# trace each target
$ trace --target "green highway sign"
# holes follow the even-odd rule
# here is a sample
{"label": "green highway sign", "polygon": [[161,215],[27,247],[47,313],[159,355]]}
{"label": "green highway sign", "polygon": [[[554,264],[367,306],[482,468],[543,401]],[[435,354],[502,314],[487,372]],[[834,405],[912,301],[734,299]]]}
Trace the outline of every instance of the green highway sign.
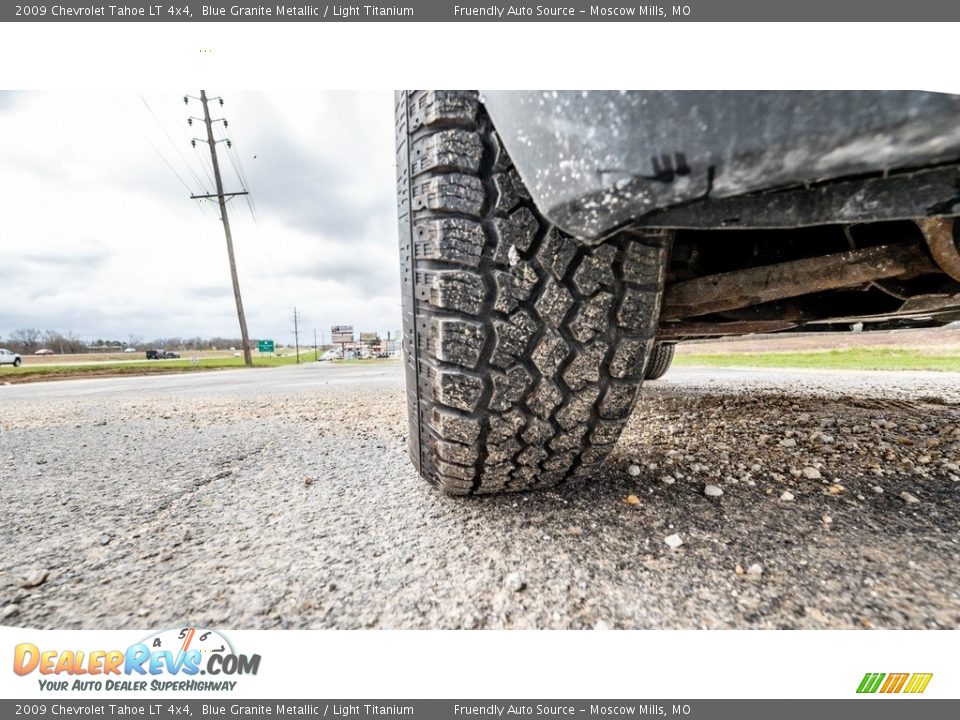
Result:
{"label": "green highway sign", "polygon": [[260,353],[266,352],[273,353],[275,348],[274,340],[258,340],[258,349]]}

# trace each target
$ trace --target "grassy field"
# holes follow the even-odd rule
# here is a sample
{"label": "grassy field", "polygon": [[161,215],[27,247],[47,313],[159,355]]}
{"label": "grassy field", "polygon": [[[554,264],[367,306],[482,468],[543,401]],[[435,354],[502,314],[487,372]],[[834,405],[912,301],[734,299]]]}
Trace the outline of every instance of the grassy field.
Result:
{"label": "grassy field", "polygon": [[683,354],[677,353],[673,365],[680,366],[837,369],[858,370],[911,370],[960,371],[960,352],[956,351],[939,353],[931,350],[879,348],[866,347],[800,352],[711,352],[705,348],[702,352],[697,347],[689,346]]}
{"label": "grassy field", "polygon": [[[195,365],[190,359],[155,361],[100,361],[88,364],[48,364],[26,365],[16,368],[9,366],[0,366],[0,382],[14,383],[89,377],[144,375],[191,372],[237,368],[244,368],[243,359],[230,356],[215,357],[201,357]],[[296,356],[292,354],[280,357],[260,356],[254,353],[254,367],[274,367],[296,364]],[[333,361],[333,365],[350,364],[375,364],[393,362],[392,360],[372,360],[347,360]],[[301,353],[301,363],[313,362],[313,351]]]}
{"label": "grassy field", "polygon": [[[15,383],[41,380],[122,375],[143,375],[237,368],[244,367],[243,359],[231,357],[203,357],[195,364],[189,359],[154,361],[138,361],[134,362],[106,361],[83,365],[58,365],[53,363],[40,365],[23,365],[17,369],[7,365],[0,368],[0,382],[5,381]],[[283,357],[254,357],[254,367],[271,367],[294,364],[297,360],[294,355]]]}

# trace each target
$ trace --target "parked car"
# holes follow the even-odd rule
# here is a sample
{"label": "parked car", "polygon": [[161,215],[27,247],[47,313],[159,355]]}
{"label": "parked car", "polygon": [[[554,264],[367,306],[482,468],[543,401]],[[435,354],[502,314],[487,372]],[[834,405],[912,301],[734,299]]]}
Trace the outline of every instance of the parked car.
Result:
{"label": "parked car", "polygon": [[179,353],[154,349],[146,350],[146,360],[180,359]]}
{"label": "parked car", "polygon": [[403,91],[396,98],[397,175],[403,330],[411,460],[424,479],[449,494],[480,494],[538,488],[595,475],[628,420],[643,380],[660,377],[670,364],[676,342],[744,334],[938,327],[960,318],[960,95],[910,91],[704,92]]}
{"label": "parked car", "polygon": [[21,356],[7,349],[0,349],[0,365],[9,364],[15,367],[19,367],[22,361]]}
{"label": "parked car", "polygon": [[50,349],[45,348],[39,349],[33,354],[39,356],[43,356],[54,355],[54,351]]}
{"label": "parked car", "polygon": [[131,347],[132,348],[127,348],[122,351],[125,353],[135,353],[136,351],[136,349]]}

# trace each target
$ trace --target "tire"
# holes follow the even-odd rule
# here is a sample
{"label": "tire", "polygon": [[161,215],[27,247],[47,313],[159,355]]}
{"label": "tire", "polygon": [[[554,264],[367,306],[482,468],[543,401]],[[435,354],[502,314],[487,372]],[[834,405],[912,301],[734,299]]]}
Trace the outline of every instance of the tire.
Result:
{"label": "tire", "polygon": [[646,380],[651,381],[659,379],[666,373],[670,366],[674,357],[675,349],[675,344],[657,344],[652,351],[645,376]]}
{"label": "tire", "polygon": [[13,367],[18,368],[21,364],[21,359],[17,358],[16,358],[13,363]]}
{"label": "tire", "polygon": [[664,231],[624,232],[592,248],[551,226],[537,211],[474,92],[406,91],[397,94],[398,210],[402,275],[403,341],[409,420],[408,453],[422,477],[448,494],[461,495],[526,490],[590,476],[613,448],[633,406],[653,344],[661,302],[670,234]]}

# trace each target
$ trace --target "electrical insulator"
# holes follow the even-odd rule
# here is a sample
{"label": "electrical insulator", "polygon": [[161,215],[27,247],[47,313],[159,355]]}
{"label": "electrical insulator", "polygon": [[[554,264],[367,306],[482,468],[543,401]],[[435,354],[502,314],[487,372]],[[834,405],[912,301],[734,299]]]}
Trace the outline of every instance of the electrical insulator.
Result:
{"label": "electrical insulator", "polygon": [[232,148],[232,143],[228,138],[227,143],[228,148]]}
{"label": "electrical insulator", "polygon": [[221,107],[224,105],[224,102],[222,98],[219,98],[219,103]]}
{"label": "electrical insulator", "polygon": [[188,125],[191,126],[192,126],[193,119],[192,118],[188,118]]}
{"label": "electrical insulator", "polygon": [[192,147],[194,147],[195,149],[196,144],[196,140],[194,139],[192,139],[191,142]]}
{"label": "electrical insulator", "polygon": [[227,128],[228,126],[228,121],[225,119],[223,120],[224,128]]}
{"label": "electrical insulator", "polygon": [[188,96],[185,95],[183,99],[184,99],[184,101],[185,105],[189,103],[189,99]]}

